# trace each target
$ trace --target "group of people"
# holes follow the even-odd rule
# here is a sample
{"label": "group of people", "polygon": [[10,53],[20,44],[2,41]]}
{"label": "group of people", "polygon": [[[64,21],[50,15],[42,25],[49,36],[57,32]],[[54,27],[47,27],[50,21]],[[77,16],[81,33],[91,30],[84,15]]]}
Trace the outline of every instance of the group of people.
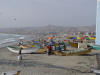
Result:
{"label": "group of people", "polygon": [[51,40],[48,42],[47,42],[45,46],[47,50],[47,54],[50,55],[51,55],[53,50],[55,50],[61,52],[61,51],[66,49],[65,43],[60,41],[56,42],[55,42]]}

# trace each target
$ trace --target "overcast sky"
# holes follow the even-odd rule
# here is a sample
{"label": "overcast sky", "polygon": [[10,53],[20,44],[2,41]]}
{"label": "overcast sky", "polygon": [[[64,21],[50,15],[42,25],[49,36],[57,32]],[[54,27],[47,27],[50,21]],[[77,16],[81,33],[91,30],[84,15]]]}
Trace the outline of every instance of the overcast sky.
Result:
{"label": "overcast sky", "polygon": [[87,25],[95,25],[96,23],[96,0],[0,0],[0,25],[1,29],[3,27],[12,27],[29,26],[36,26],[53,25],[57,25],[70,26]]}

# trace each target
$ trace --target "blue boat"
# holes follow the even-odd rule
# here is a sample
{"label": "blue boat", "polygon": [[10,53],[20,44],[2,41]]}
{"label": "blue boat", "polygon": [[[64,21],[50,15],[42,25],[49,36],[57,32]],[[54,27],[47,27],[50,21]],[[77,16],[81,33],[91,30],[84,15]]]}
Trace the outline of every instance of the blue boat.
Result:
{"label": "blue boat", "polygon": [[92,49],[96,50],[100,50],[100,45],[89,45]]}

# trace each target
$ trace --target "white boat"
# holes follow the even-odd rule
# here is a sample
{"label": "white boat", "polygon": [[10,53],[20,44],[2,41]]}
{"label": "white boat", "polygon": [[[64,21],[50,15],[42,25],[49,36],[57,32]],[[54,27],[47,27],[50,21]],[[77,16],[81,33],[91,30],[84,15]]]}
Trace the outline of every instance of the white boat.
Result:
{"label": "white boat", "polygon": [[[39,48],[26,48],[22,49],[22,52],[20,53],[36,53]],[[9,46],[10,47],[7,47],[9,51],[10,51],[14,53],[19,53],[19,48],[17,48]]]}

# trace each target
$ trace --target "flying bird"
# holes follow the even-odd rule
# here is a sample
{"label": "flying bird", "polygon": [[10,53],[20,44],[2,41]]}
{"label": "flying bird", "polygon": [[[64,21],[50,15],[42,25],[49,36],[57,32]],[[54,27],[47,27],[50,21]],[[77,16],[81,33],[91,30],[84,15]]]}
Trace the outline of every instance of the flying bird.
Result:
{"label": "flying bird", "polygon": [[12,19],[15,21],[16,21],[16,18]]}

